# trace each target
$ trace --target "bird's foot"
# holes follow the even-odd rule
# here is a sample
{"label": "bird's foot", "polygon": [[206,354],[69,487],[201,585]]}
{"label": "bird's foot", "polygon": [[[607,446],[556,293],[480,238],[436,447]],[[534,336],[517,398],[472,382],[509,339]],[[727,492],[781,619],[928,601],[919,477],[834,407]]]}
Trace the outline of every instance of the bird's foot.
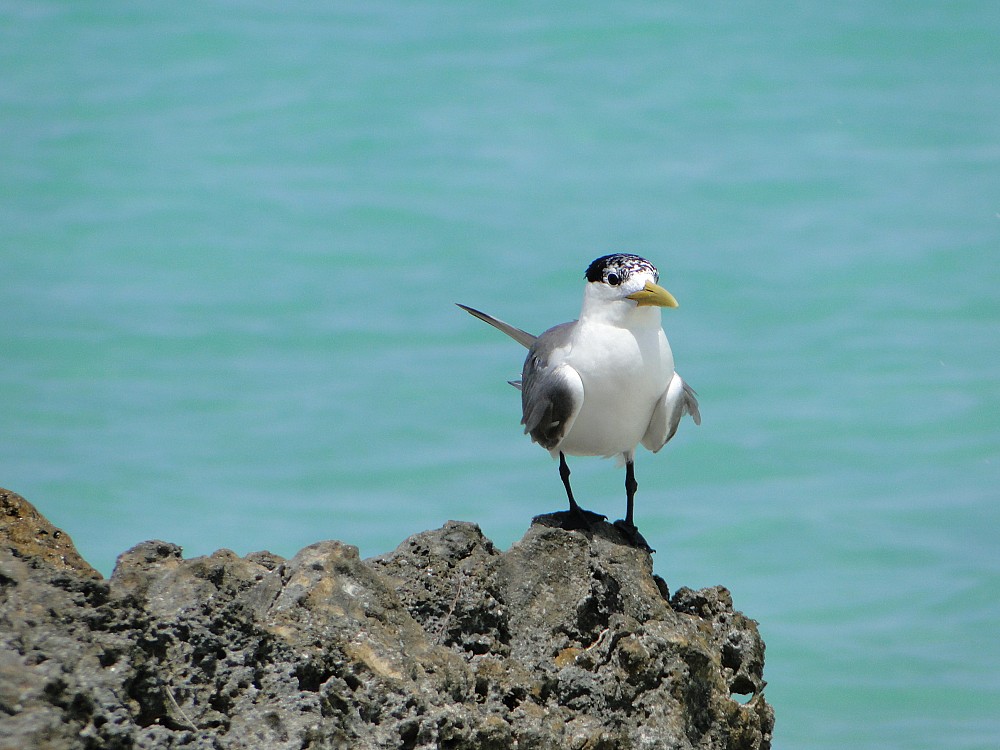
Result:
{"label": "bird's foot", "polygon": [[585,510],[578,506],[569,510],[550,513],[538,516],[533,519],[533,522],[568,530],[592,531],[595,526],[606,520],[606,516],[593,512]]}
{"label": "bird's foot", "polygon": [[570,525],[564,527],[568,529],[591,530],[593,526],[599,524],[607,519],[605,515],[586,510],[576,505],[576,507],[564,512],[567,517],[567,521]]}
{"label": "bird's foot", "polygon": [[612,524],[616,529],[623,534],[630,545],[643,550],[651,554],[655,552],[646,541],[635,525],[624,520],[617,520]]}

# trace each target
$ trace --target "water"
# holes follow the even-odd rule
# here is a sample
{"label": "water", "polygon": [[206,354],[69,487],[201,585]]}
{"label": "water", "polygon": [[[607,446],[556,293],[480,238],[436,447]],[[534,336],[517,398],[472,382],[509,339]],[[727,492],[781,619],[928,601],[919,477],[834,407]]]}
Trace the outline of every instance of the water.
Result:
{"label": "water", "polygon": [[[476,521],[502,547],[521,537],[531,515],[563,505],[556,467],[518,428],[518,396],[503,380],[518,374],[523,350],[452,306],[471,303],[534,332],[577,315],[584,267],[597,255],[624,249],[652,258],[681,307],[664,315],[680,372],[700,393],[705,424],[688,424],[660,455],[639,454],[637,516],[670,587],[726,584],[743,610],[760,621],[768,647],[768,694],[778,713],[776,748],[995,748],[1000,740],[998,498],[1000,483],[1000,264],[1000,56],[1000,6],[987,2],[720,4],[654,3],[484,6],[443,3],[86,5],[40,1],[0,3],[0,484],[29,497],[107,575],[118,553],[148,537],[177,542],[193,557],[225,546],[243,554],[263,548],[285,555],[324,537],[350,541],[372,556],[450,518]],[[614,518],[623,512],[622,472],[605,460],[571,462],[580,500]]]}

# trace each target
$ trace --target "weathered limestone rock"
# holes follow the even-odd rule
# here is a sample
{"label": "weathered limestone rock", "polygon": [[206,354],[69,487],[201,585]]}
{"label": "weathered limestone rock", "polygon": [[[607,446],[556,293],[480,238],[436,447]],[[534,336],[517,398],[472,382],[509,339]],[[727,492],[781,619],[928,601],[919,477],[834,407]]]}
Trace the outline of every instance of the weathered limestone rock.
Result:
{"label": "weathered limestone rock", "polygon": [[[334,541],[311,544],[288,561],[264,551],[241,558],[227,550],[185,561],[177,545],[148,541],[124,553],[107,582],[81,560],[64,534],[55,553],[49,545],[53,532],[23,498],[0,490],[4,511],[45,533],[0,533],[0,748],[277,748],[497,748],[723,748],[755,750],[769,747],[774,713],[761,694],[764,647],[753,621],[734,611],[726,589],[680,590],[668,601],[666,584],[653,574],[649,554],[624,544],[610,525],[588,534],[547,527],[543,516],[508,552],[499,551],[473,524],[450,522],[440,529],[414,535],[389,554],[362,561],[355,547]],[[746,703],[733,694],[753,695]]]}

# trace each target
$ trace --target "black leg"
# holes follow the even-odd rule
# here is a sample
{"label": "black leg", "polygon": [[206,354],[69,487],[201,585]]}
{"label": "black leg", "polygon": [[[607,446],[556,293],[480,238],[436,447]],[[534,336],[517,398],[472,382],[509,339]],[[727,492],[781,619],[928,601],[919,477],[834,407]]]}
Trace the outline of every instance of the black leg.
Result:
{"label": "black leg", "polygon": [[564,454],[560,451],[559,457],[560,461],[559,472],[566,491],[571,512],[578,513],[581,511],[580,507],[576,502],[573,495],[570,483],[570,470],[566,461]]}
{"label": "black leg", "polygon": [[638,487],[634,474],[634,462],[629,460],[626,464],[626,471],[625,486],[627,498],[627,506],[626,515],[624,520],[627,525],[634,526],[634,499],[635,493]]}
{"label": "black leg", "polygon": [[626,470],[625,485],[627,505],[625,519],[617,521],[613,524],[626,538],[630,544],[651,553],[655,551],[648,544],[634,523],[634,499],[638,486],[634,473],[634,461],[626,461]]}
{"label": "black leg", "polygon": [[546,517],[554,520],[559,527],[568,530],[591,530],[593,525],[605,520],[605,516],[585,510],[579,506],[574,497],[570,483],[570,471],[564,455],[561,451],[559,457],[560,464],[559,469],[560,476],[566,491],[569,507],[568,511],[563,511],[547,515]]}

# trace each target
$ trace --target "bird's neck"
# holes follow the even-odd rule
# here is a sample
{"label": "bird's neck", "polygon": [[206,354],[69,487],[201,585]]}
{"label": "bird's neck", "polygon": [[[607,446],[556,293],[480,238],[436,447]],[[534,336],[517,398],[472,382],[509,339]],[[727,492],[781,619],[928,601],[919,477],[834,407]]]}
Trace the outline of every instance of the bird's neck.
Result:
{"label": "bird's neck", "polygon": [[638,330],[646,328],[659,329],[661,325],[661,311],[659,307],[653,306],[638,306],[630,301],[623,301],[593,303],[585,298],[579,319],[582,324],[610,325],[631,330]]}

